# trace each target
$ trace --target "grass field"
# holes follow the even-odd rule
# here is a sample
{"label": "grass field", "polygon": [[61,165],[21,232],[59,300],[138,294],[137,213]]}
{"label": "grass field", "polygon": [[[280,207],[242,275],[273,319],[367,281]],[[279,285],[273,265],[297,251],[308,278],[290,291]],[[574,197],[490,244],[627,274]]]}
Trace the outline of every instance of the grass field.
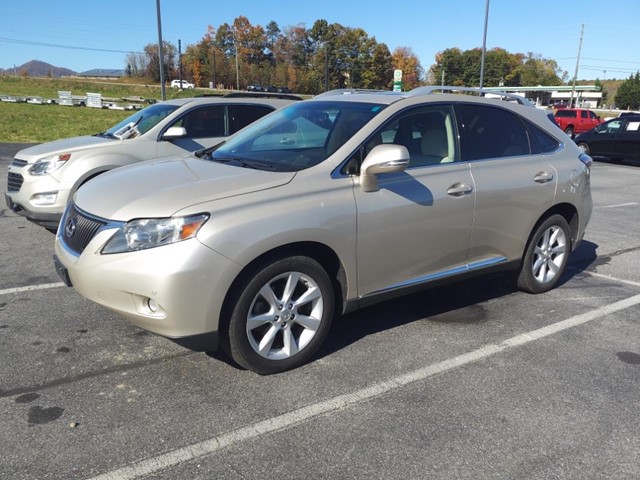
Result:
{"label": "grass field", "polygon": [[104,131],[133,113],[129,111],[98,109],[55,105],[34,105],[22,103],[10,103],[0,102],[0,142],[21,143],[38,143],[76,136],[93,134]]}
{"label": "grass field", "polygon": [[[76,136],[93,134],[104,131],[133,113],[132,111],[125,111],[51,105],[40,105],[0,102],[0,142],[23,143],[38,143]],[[29,96],[39,96],[44,98],[57,99],[59,90],[71,91],[73,95],[84,95],[88,92],[101,94],[107,98],[140,97],[159,100],[161,96],[160,86],[107,81],[65,78],[61,79],[12,76],[0,76],[0,95]],[[201,95],[204,91],[196,90],[182,90],[166,88],[167,99]]]}

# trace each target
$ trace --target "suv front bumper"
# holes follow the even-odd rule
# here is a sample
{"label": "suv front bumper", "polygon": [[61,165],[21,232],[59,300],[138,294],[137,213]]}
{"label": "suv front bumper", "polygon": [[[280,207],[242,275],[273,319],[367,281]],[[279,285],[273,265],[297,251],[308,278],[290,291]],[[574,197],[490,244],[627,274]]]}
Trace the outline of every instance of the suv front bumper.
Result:
{"label": "suv front bumper", "polygon": [[5,202],[8,208],[13,212],[24,217],[40,226],[50,229],[56,229],[60,221],[62,214],[60,213],[55,213],[39,212],[33,211],[21,204],[14,202],[12,198],[9,194],[5,193]]}

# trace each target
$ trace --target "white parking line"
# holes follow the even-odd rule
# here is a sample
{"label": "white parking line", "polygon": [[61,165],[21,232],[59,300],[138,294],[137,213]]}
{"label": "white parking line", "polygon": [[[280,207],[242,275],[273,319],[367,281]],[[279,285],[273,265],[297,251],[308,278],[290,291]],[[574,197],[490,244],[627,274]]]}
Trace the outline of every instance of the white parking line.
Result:
{"label": "white parking line", "polygon": [[5,295],[24,292],[30,291],[47,289],[63,287],[66,285],[60,281],[55,283],[51,283],[19,287],[11,288],[0,290],[0,295]]}
{"label": "white parking line", "polygon": [[634,206],[639,204],[636,202],[628,202],[630,203],[626,203],[611,205],[596,207],[597,208],[616,208],[630,206]]}
{"label": "white parking line", "polygon": [[[634,282],[636,281],[622,279],[608,275],[595,272],[584,271],[580,271],[577,273],[583,274],[594,277],[609,280],[615,282],[633,286],[640,287],[640,282]],[[574,270],[578,270],[573,268],[572,268]]]}
{"label": "white parking line", "polygon": [[337,396],[227,433],[184,447],[96,476],[92,480],[122,480],[138,478],[215,452],[221,449],[248,441],[261,436],[298,425],[321,415],[336,412],[340,410],[380,396],[428,378],[492,356],[603,317],[621,310],[640,304],[640,294],[631,297],[538,329],[515,336],[499,343],[490,344],[473,351],[413,371],[353,392]]}

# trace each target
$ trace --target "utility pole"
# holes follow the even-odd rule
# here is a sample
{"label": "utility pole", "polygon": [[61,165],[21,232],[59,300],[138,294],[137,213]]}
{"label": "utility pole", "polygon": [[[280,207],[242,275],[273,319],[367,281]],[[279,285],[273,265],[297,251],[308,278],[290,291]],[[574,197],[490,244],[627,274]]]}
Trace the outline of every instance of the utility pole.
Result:
{"label": "utility pole", "polygon": [[479,87],[481,89],[483,88],[484,76],[485,58],[486,52],[486,43],[488,23],[489,7],[489,0],[486,0],[485,9],[485,16],[484,27],[483,42],[481,58],[480,84]]}
{"label": "utility pole", "polygon": [[581,26],[581,31],[577,58],[575,71],[574,75],[570,101],[569,108],[573,108],[573,102],[575,93],[577,78],[579,67],[581,51],[583,39],[584,27],[584,23]]}
{"label": "utility pole", "polygon": [[215,41],[212,41],[212,86],[214,90],[216,87],[216,58],[215,45]]}
{"label": "utility pole", "polygon": [[441,86],[443,86],[445,85],[444,80],[445,82],[445,70],[444,65],[442,65],[441,70]]}
{"label": "utility pole", "polygon": [[182,89],[183,72],[182,61],[181,45],[181,41],[179,38],[178,42],[179,58],[179,75],[180,85]]}
{"label": "utility pole", "polygon": [[325,55],[324,76],[324,92],[328,91],[328,47],[325,40]]}
{"label": "utility pole", "polygon": [[163,43],[162,37],[161,20],[160,0],[156,0],[157,10],[158,35],[159,41],[158,45],[159,59],[160,76],[161,90],[161,97],[163,101],[166,100],[166,91],[164,73]]}
{"label": "utility pole", "polygon": [[234,29],[234,36],[235,54],[235,58],[236,78],[236,82],[237,90],[240,90],[239,79],[239,74],[238,53],[238,44],[237,39],[236,37],[237,33]]}

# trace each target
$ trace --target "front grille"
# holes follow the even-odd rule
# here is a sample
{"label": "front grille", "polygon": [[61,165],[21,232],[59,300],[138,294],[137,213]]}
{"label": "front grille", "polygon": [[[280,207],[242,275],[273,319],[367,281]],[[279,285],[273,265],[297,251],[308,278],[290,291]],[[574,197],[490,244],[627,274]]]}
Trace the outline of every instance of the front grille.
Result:
{"label": "front grille", "polygon": [[14,172],[8,172],[8,185],[7,192],[15,192],[19,191],[23,183],[24,179],[22,175]]}
{"label": "front grille", "polygon": [[62,233],[61,238],[64,244],[75,253],[81,254],[88,244],[97,233],[100,228],[107,224],[106,223],[92,217],[77,209],[74,204],[70,204],[64,216],[61,226]]}
{"label": "front grille", "polygon": [[11,164],[12,167],[21,168],[27,165],[29,163],[25,160],[22,160],[14,158]]}

